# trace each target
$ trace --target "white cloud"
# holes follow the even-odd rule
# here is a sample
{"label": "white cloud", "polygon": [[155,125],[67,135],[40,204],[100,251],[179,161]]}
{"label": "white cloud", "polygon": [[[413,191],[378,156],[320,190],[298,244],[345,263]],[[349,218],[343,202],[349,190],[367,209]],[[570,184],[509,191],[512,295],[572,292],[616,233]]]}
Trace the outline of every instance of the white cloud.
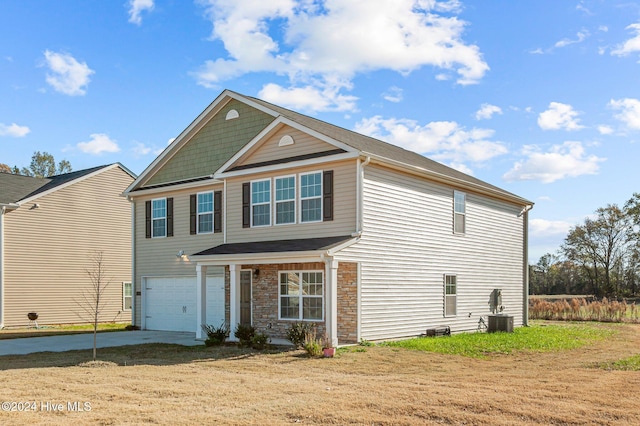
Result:
{"label": "white cloud", "polygon": [[513,168],[502,177],[508,181],[516,181],[533,180],[545,183],[551,183],[557,180],[589,174],[596,174],[599,169],[599,163],[607,159],[591,155],[587,156],[581,142],[568,141],[560,145],[555,145],[547,152],[541,152],[537,146],[531,145],[524,146],[522,153],[527,159],[516,162]]}
{"label": "white cloud", "polygon": [[598,132],[603,135],[608,135],[613,133],[614,131],[612,127],[607,125],[598,125],[597,128]]}
{"label": "white cloud", "polygon": [[483,103],[480,108],[475,114],[476,120],[486,119],[490,119],[495,114],[501,114],[503,113],[501,108],[497,106],[486,103]]}
{"label": "white cloud", "polygon": [[582,129],[584,126],[580,125],[577,116],[580,114],[570,105],[557,102],[550,102],[548,110],[547,110],[539,114],[538,121],[538,125],[544,130],[557,130],[562,129],[570,131]]}
{"label": "white cloud", "polygon": [[624,123],[628,128],[636,130],[640,128],[640,100],[631,98],[626,98],[618,100],[611,100],[608,105],[613,109],[620,112],[614,117]]}
{"label": "white cloud", "polygon": [[0,136],[23,137],[27,135],[31,130],[26,126],[21,126],[14,123],[7,125],[0,122]]}
{"label": "white cloud", "polygon": [[86,94],[86,86],[89,84],[90,76],[96,72],[92,70],[84,62],[80,63],[72,56],[66,53],[57,53],[46,50],[44,54],[47,65],[50,71],[46,77],[46,82],[50,85],[57,91],[71,96],[82,95]]}
{"label": "white cloud", "polygon": [[401,102],[403,99],[403,89],[400,88],[396,86],[392,86],[382,95],[385,100],[396,103]]}
{"label": "white cloud", "polygon": [[199,84],[208,87],[215,87],[223,81],[253,72],[269,72],[288,76],[291,87],[280,91],[306,90],[307,86],[319,86],[321,92],[338,83],[337,89],[345,91],[356,74],[385,69],[406,75],[419,68],[430,66],[457,74],[457,83],[463,85],[477,83],[489,69],[477,45],[467,43],[462,39],[466,22],[448,14],[459,12],[461,4],[457,1],[442,2],[407,0],[359,0],[355,1],[329,0],[318,2],[303,0],[275,0],[271,1],[241,0],[231,2],[220,0],[201,0],[213,25],[212,38],[223,43],[229,56],[207,61],[193,74]]}
{"label": "white cloud", "polygon": [[631,53],[640,52],[640,23],[630,24],[626,29],[635,32],[635,36],[627,40],[623,43],[618,45],[611,53],[612,55],[621,56],[625,56]]}
{"label": "white cloud", "polygon": [[91,134],[90,136],[91,140],[85,142],[81,142],[76,145],[82,152],[90,154],[97,155],[107,152],[108,153],[113,153],[121,151],[119,147],[115,140],[110,139],[108,135],[101,133],[96,134]]}
{"label": "white cloud", "polygon": [[167,145],[169,145],[174,141],[175,141],[176,138],[174,137],[172,138],[171,138],[167,141]]}
{"label": "white cloud", "polygon": [[129,22],[137,25],[141,25],[142,21],[141,12],[145,11],[149,11],[153,10],[154,6],[154,0],[129,0],[128,6],[129,6],[128,12],[129,16]]}
{"label": "white cloud", "polygon": [[149,146],[143,143],[138,141],[134,141],[134,147],[130,149],[136,157],[144,156],[153,153],[154,155],[158,155],[162,152],[164,148],[157,148]]}
{"label": "white cloud", "polygon": [[340,86],[322,88],[310,86],[294,88],[285,88],[272,82],[264,86],[259,93],[258,96],[266,101],[296,110],[309,111],[351,111],[355,110],[355,104],[358,98],[354,96],[342,95],[338,93]]}
{"label": "white cloud", "polygon": [[472,171],[463,163],[468,162],[481,163],[507,152],[507,148],[500,142],[490,141],[495,131],[488,129],[476,129],[466,130],[455,122],[433,122],[421,127],[416,121],[407,119],[384,119],[378,115],[373,117],[361,120],[354,128],[357,132],[377,138],[413,151],[423,154],[440,161],[448,161],[452,167],[468,172]]}
{"label": "white cloud", "polygon": [[559,41],[554,44],[555,49],[556,48],[562,48],[572,44],[575,44],[583,42],[590,34],[589,32],[585,30],[580,30],[576,35],[576,39],[572,39],[566,38]]}
{"label": "white cloud", "polygon": [[531,236],[538,237],[544,237],[562,235],[566,235],[570,229],[573,225],[572,223],[565,221],[555,221],[542,219],[532,218],[529,222]]}

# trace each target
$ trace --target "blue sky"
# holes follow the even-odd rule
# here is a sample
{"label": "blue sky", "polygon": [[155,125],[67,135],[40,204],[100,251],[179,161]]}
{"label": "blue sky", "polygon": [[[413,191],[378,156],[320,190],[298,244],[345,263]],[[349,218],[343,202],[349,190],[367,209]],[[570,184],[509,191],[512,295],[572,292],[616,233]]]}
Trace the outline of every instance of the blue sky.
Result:
{"label": "blue sky", "polygon": [[263,99],[413,150],[536,202],[530,216],[530,260],[559,248],[569,228],[608,203],[622,204],[640,189],[638,166],[640,150],[640,3],[624,0],[435,1],[431,0],[238,0],[234,1],[138,0],[127,1],[79,0],[54,1],[4,0],[0,3],[0,164],[28,166],[33,151],[49,151],[57,160],[68,159],[75,170],[119,161],[138,174],[225,88]]}

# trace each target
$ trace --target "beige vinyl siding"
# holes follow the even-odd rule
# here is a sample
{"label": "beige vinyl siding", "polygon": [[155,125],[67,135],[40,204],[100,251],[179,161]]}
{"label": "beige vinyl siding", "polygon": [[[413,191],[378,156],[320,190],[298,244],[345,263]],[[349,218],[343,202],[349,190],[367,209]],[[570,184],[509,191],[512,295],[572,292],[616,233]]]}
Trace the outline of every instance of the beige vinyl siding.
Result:
{"label": "beige vinyl siding", "polygon": [[[272,121],[273,117],[236,100],[232,100],[226,105],[207,123],[156,173],[144,184],[147,186],[205,176],[212,174],[239,150],[250,141]],[[237,119],[226,120],[226,114],[232,109],[237,110],[240,115]]]}
{"label": "beige vinyl siding", "polygon": [[[202,192],[223,190],[223,185],[214,185],[214,186],[156,194],[134,199],[136,239],[135,294],[141,292],[142,277],[188,277],[196,275],[196,266],[189,256],[200,251],[219,245],[223,243],[223,233],[214,233],[190,235],[190,195]],[[173,197],[174,236],[162,238],[145,238],[145,201],[164,197]],[[141,313],[141,293],[135,297],[135,309],[137,313]],[[218,275],[222,273],[218,268],[208,268],[207,275]],[[183,249],[188,258],[182,259],[177,257],[177,253]],[[140,326],[140,316],[136,315],[135,321],[136,325]],[[227,219],[223,211],[223,229]]]}
{"label": "beige vinyl siding", "polygon": [[[239,164],[252,164],[269,161],[309,154],[338,149],[333,145],[329,144],[291,127],[287,126],[283,126],[283,128],[278,131],[250,153],[246,154]],[[280,139],[286,135],[291,136],[294,141],[294,145],[279,146]]]}
{"label": "beige vinyl siding", "polygon": [[[90,283],[86,271],[90,266],[89,256],[95,251],[102,251],[109,280],[104,308],[100,321],[130,322],[130,311],[122,311],[122,282],[131,282],[131,212],[129,202],[120,195],[134,179],[119,167],[114,167],[38,198],[14,211],[8,212],[5,217],[5,326],[24,326],[28,324],[27,313],[33,311],[39,314],[38,324],[80,323],[92,321],[82,314],[83,294],[89,291]],[[39,208],[31,209],[34,203],[38,203]]]}
{"label": "beige vinyl siding", "polygon": [[[489,298],[493,288],[502,288],[505,313],[514,315],[515,325],[522,325],[523,268],[522,263],[523,219],[518,215],[522,207],[498,201],[466,191],[466,234],[453,234],[453,188],[375,166],[367,166],[365,170],[363,232],[360,242],[340,253],[339,260],[359,261],[361,265],[361,337],[369,340],[415,336],[434,326],[449,325],[453,331],[475,330],[480,316],[490,315]],[[457,275],[457,316],[444,317],[444,274]]]}
{"label": "beige vinyl siding", "polygon": [[[275,172],[232,178],[227,181],[227,215],[229,219],[227,223],[227,243],[310,238],[319,237],[349,235],[356,231],[356,177],[357,169],[355,160],[332,163],[289,169]],[[285,225],[273,225],[273,196],[271,215],[272,225],[264,227],[242,228],[242,183],[267,178],[296,174],[296,186],[299,187],[299,173],[334,170],[334,221],[307,223],[300,223]],[[296,209],[300,210],[299,202]]]}

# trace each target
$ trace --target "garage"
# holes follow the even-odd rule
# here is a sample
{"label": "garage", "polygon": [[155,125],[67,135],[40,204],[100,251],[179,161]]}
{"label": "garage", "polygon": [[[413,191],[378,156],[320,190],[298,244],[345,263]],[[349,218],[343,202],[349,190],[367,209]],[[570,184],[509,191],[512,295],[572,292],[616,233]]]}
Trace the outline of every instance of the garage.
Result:
{"label": "garage", "polygon": [[[144,299],[144,321],[143,328],[148,330],[181,331],[195,332],[198,326],[196,316],[197,278],[193,277],[177,277],[145,278]],[[223,277],[207,276],[207,313],[206,317],[207,323],[218,326],[225,320],[224,302],[225,298]]]}

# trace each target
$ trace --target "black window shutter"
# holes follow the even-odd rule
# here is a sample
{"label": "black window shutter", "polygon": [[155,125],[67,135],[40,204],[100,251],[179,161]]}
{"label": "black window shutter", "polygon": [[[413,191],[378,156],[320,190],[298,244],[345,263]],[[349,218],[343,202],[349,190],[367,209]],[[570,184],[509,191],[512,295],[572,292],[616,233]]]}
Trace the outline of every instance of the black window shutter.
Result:
{"label": "black window shutter", "polygon": [[167,237],[173,237],[173,198],[167,198],[166,201],[166,206],[167,210],[166,214],[167,230]]}
{"label": "black window shutter", "polygon": [[214,233],[218,233],[222,232],[222,191],[214,191],[214,212],[213,216],[214,226]]}
{"label": "black window shutter", "polygon": [[250,213],[250,183],[242,183],[242,224],[243,228],[248,228],[251,226]]}
{"label": "black window shutter", "polygon": [[329,171],[324,171],[323,174],[323,221],[333,221],[333,171],[331,170]]}
{"label": "black window shutter", "polygon": [[197,232],[196,224],[197,216],[197,195],[195,194],[191,194],[190,197],[190,234],[194,236]]}
{"label": "black window shutter", "polygon": [[151,201],[146,201],[145,204],[145,230],[146,238],[151,238]]}

